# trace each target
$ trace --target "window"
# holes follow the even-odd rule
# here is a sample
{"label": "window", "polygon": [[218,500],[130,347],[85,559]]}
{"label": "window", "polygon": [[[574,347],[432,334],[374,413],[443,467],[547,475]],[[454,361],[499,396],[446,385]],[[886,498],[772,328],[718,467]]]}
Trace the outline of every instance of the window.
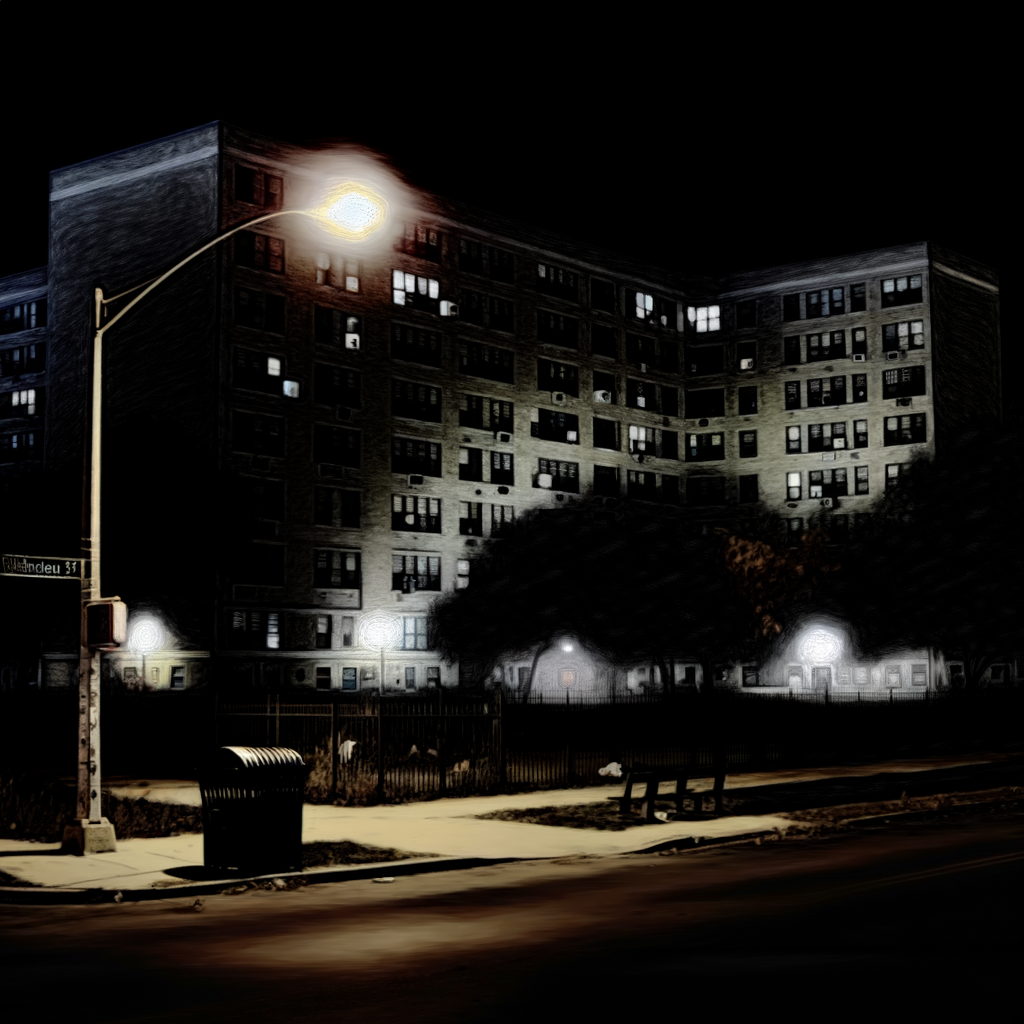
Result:
{"label": "window", "polygon": [[460,535],[477,536],[482,536],[482,504],[478,502],[460,502]]}
{"label": "window", "polygon": [[403,635],[402,650],[427,650],[427,616],[403,616]]}
{"label": "window", "polygon": [[579,392],[579,372],[577,367],[547,360],[538,359],[538,391],[562,392],[578,398]]}
{"label": "window", "polygon": [[881,289],[881,304],[883,308],[922,302],[922,275],[914,275],[888,279],[883,279]]}
{"label": "window", "polygon": [[651,412],[660,412],[664,414],[674,416],[678,415],[678,390],[674,387],[627,378],[627,386],[626,403],[628,407],[644,409]]}
{"label": "window", "polygon": [[757,431],[741,431],[739,434],[739,458],[752,458],[757,456]]}
{"label": "window", "polygon": [[361,408],[361,398],[360,375],[358,371],[316,363],[314,370],[314,388],[315,402],[319,404],[336,405],[350,409]]}
{"label": "window", "polygon": [[514,332],[514,304],[511,300],[466,289],[460,291],[459,318],[465,322],[495,330],[506,332]]}
{"label": "window", "polygon": [[886,469],[885,490],[888,491],[893,489],[898,485],[898,481],[904,468],[903,464],[887,464]]}
{"label": "window", "polygon": [[809,498],[831,498],[848,495],[847,470],[843,469],[811,470],[808,475],[809,493]]}
{"label": "window", "polygon": [[813,379],[807,381],[807,407],[816,407],[845,404],[846,400],[846,383],[844,375],[836,377]]}
{"label": "window", "polygon": [[800,665],[790,665],[787,668],[786,682],[791,687],[802,687],[803,683],[803,667]]}
{"label": "window", "polygon": [[6,335],[45,326],[47,322],[47,301],[44,297],[33,301],[18,303],[0,308],[0,335]]}
{"label": "window", "polygon": [[433,555],[407,554],[393,554],[392,575],[392,590],[410,594],[419,591],[441,591],[440,563],[440,557]]}
{"label": "window", "polygon": [[331,649],[332,643],[332,615],[317,615],[316,634],[316,649],[322,649],[327,650]]}
{"label": "window", "polygon": [[433,313],[439,313],[439,283],[437,279],[422,276],[395,269],[392,273],[392,284],[393,304],[400,306],[405,306]]}
{"label": "window", "polygon": [[888,353],[902,352],[921,350],[925,347],[923,327],[923,321],[914,321],[883,325],[883,352]]}
{"label": "window", "polygon": [[409,666],[404,669],[405,681],[405,690],[416,690],[416,670],[414,666]]}
{"label": "window", "polygon": [[512,351],[476,342],[460,341],[458,346],[459,360],[459,372],[465,374],[500,382],[513,383],[514,377],[514,355]]}
{"label": "window", "polygon": [[284,566],[285,546],[253,543],[242,547],[239,552],[239,557],[235,568],[234,583],[272,586],[282,586],[284,582]]}
{"label": "window", "polygon": [[279,613],[273,612],[235,610],[229,613],[230,625],[230,646],[235,649],[279,649]]}
{"label": "window", "polygon": [[853,390],[853,397],[852,399],[854,403],[862,403],[867,401],[867,374],[855,374],[852,376]]}
{"label": "window", "polygon": [[331,550],[316,550],[314,554],[314,587],[333,588],[359,589],[361,585],[360,554],[356,552]]}
{"label": "window", "polygon": [[28,388],[5,393],[0,396],[0,418],[13,417],[30,417],[42,413],[45,388]]}
{"label": "window", "polygon": [[339,310],[317,305],[314,310],[314,329],[316,342],[339,349],[343,348],[350,351],[358,351],[362,346],[362,323],[360,317],[347,314]]}
{"label": "window", "polygon": [[37,343],[0,351],[0,375],[18,375],[24,373],[36,372],[45,369],[45,359],[46,347],[45,343]]}
{"label": "window", "polygon": [[801,319],[800,310],[800,294],[783,295],[783,321],[795,321]]}
{"label": "window", "polygon": [[630,334],[626,334],[626,362],[633,368],[645,372],[649,372],[655,369],[657,365],[657,341],[653,338]]}
{"label": "window", "polygon": [[324,425],[315,425],[314,430],[314,462],[330,464],[351,468],[359,468],[361,464],[361,439],[358,431]]}
{"label": "window", "polygon": [[433,687],[440,688],[441,684],[440,679],[440,666],[427,666],[426,671],[426,682],[428,688]]}
{"label": "window", "polygon": [[468,394],[459,394],[459,422],[460,426],[510,433],[514,432],[514,403]]}
{"label": "window", "polygon": [[234,353],[232,383],[234,387],[257,391],[268,394],[282,394],[282,361],[280,357],[271,356],[245,349],[235,348]]}
{"label": "window", "polygon": [[404,237],[399,243],[398,247],[400,251],[435,263],[440,262],[441,248],[441,241],[439,232],[435,229],[421,225],[406,223]]}
{"label": "window", "polygon": [[510,434],[514,432],[514,403],[495,399],[490,399],[488,403],[490,415],[489,429],[499,432],[505,432]]}
{"label": "window", "polygon": [[738,479],[738,490],[739,494],[738,499],[740,504],[750,504],[755,503],[759,500],[758,485],[758,475],[741,475]]}
{"label": "window", "polygon": [[796,380],[786,381],[784,388],[785,410],[793,410],[801,408],[800,393],[800,383]]}
{"label": "window", "polygon": [[[554,490],[575,493],[579,493],[579,467],[577,463],[545,459],[538,459],[538,472],[534,487],[549,487]],[[550,486],[546,483],[550,479]]]}
{"label": "window", "polygon": [[392,498],[392,512],[391,527],[395,531],[441,533],[441,499],[431,497],[394,494]]}
{"label": "window", "polygon": [[757,349],[757,343],[753,341],[737,343],[737,368],[741,371],[750,371],[756,369],[757,361],[756,355]]}
{"label": "window", "polygon": [[844,291],[841,287],[805,293],[806,318],[809,319],[841,314],[845,312],[844,299]]}
{"label": "window", "polygon": [[359,260],[336,258],[333,267],[330,255],[321,252],[317,257],[316,278],[316,284],[337,288],[341,288],[350,293],[359,293],[360,289],[361,267]]}
{"label": "window", "polygon": [[42,458],[42,445],[37,443],[37,432],[20,432],[0,435],[0,462],[13,462],[38,458]]}
{"label": "window", "polygon": [[883,387],[883,399],[890,399],[924,395],[926,391],[925,382],[925,366],[905,366],[882,371]]}
{"label": "window", "polygon": [[844,514],[834,514],[829,518],[828,525],[829,542],[835,544],[844,544],[848,543],[849,537],[848,516]]}
{"label": "window", "polygon": [[811,424],[808,428],[808,452],[832,451],[847,448],[846,423],[827,423],[825,424]]}
{"label": "window", "polygon": [[686,461],[712,461],[725,460],[724,433],[715,433],[695,434],[691,433],[687,435]]}
{"label": "window", "polygon": [[537,310],[537,336],[540,341],[551,344],[574,349],[578,349],[579,321],[574,318],[544,310]]}
{"label": "window", "polygon": [[797,425],[792,425],[786,428],[786,450],[787,454],[798,454],[802,452],[801,441],[801,428]]}
{"label": "window", "polygon": [[618,353],[617,337],[615,329],[609,326],[601,324],[593,324],[591,328],[592,350],[593,354],[617,359]]}
{"label": "window", "polygon": [[441,422],[442,396],[441,388],[396,379],[392,379],[392,415],[432,422]]}
{"label": "window", "polygon": [[865,466],[859,466],[855,468],[855,494],[860,495],[865,495],[869,494],[869,467]]}
{"label": "window", "polygon": [[926,431],[926,414],[922,413],[908,415],[885,417],[884,422],[884,445],[889,446],[916,443],[922,443],[927,440]]}
{"label": "window", "polygon": [[866,311],[866,285],[862,283],[850,285],[850,312],[861,312]]}
{"label": "window", "polygon": [[724,369],[724,346],[717,346],[705,347],[688,347],[686,351],[687,368],[690,375],[697,376],[721,373]]}
{"label": "window", "polygon": [[595,371],[593,375],[594,395],[596,401],[606,402],[609,404],[615,404],[617,400],[616,378],[614,374],[606,373]]}
{"label": "window", "polygon": [[512,253],[466,239],[459,239],[459,270],[509,283],[514,283],[514,258]]}
{"label": "window", "polygon": [[619,468],[594,465],[594,480],[593,485],[594,493],[601,496],[616,497],[620,494],[619,473]]}
{"label": "window", "polygon": [[799,336],[791,336],[783,339],[783,362],[787,365],[797,365],[801,363],[801,341]]}
{"label": "window", "polygon": [[552,295],[573,303],[578,303],[579,299],[578,276],[575,272],[543,263],[537,263],[537,271],[536,284],[539,291],[545,294]]}
{"label": "window", "polygon": [[716,305],[703,307],[688,307],[687,314],[688,321],[693,329],[698,333],[706,333],[720,330],[720,307]]}
{"label": "window", "polygon": [[326,487],[314,487],[314,524],[329,526],[335,528],[360,528],[361,499],[360,492]]}
{"label": "window", "polygon": [[854,448],[868,448],[868,421],[865,419],[854,421]]}
{"label": "window", "polygon": [[354,691],[358,688],[357,671],[356,667],[342,667],[342,685],[341,687],[343,691]]}
{"label": "window", "polygon": [[514,521],[514,507],[510,505],[491,505],[491,534],[495,535],[499,534]]}
{"label": "window", "polygon": [[800,471],[795,471],[786,473],[787,501],[800,500],[802,495]]}
{"label": "window", "polygon": [[618,421],[593,418],[593,447],[614,450],[620,450],[620,425]]}
{"label": "window", "polygon": [[285,273],[285,244],[283,239],[253,232],[245,231],[236,235],[234,245],[235,261],[238,265],[278,273]]}
{"label": "window", "polygon": [[233,414],[233,451],[267,456],[284,457],[284,419],[280,417],[236,411]]}
{"label": "window", "polygon": [[842,358],[846,356],[845,331],[834,331],[818,334],[808,335],[806,339],[807,345],[807,362],[824,361]]}
{"label": "window", "polygon": [[725,415],[725,389],[716,389],[692,391],[688,389],[685,392],[685,418],[702,418],[719,417]]}
{"label": "window", "polygon": [[439,443],[418,439],[395,436],[392,440],[392,472],[423,475],[441,477],[441,447]]}
{"label": "window", "polygon": [[315,686],[317,690],[330,690],[332,681],[331,678],[331,666],[317,666],[315,672]]}
{"label": "window", "polygon": [[235,200],[268,209],[279,209],[282,204],[283,186],[282,177],[241,165],[235,165]]}
{"label": "window", "polygon": [[537,422],[531,424],[531,434],[542,439],[573,444],[579,444],[579,431],[578,416],[559,411],[540,409],[536,411],[538,418]]}
{"label": "window", "polygon": [[185,666],[172,666],[170,677],[170,689],[184,689],[185,685],[186,671]]}
{"label": "window", "polygon": [[755,386],[743,386],[738,388],[738,413],[741,415],[752,415],[757,413],[758,409],[758,388]]}
{"label": "window", "polygon": [[687,478],[687,484],[686,495],[688,504],[695,506],[713,506],[725,504],[725,477],[717,476],[698,477],[692,476]]}
{"label": "window", "polygon": [[898,664],[887,664],[885,668],[885,686],[891,688],[898,688],[902,686],[901,673],[901,666]]}
{"label": "window", "polygon": [[281,522],[284,518],[284,481],[242,476],[238,481],[237,499],[243,515],[250,519]]}
{"label": "window", "polygon": [[413,362],[429,366],[438,367],[442,366],[442,347],[441,336],[434,331],[396,323],[392,325],[391,352],[392,358]]}
{"label": "window", "polygon": [[666,431],[635,425],[629,425],[629,449],[631,453],[638,454],[642,457],[654,457],[674,459],[678,459],[678,433],[671,431]]}
{"label": "window", "polygon": [[737,329],[753,328],[757,326],[757,301],[753,299],[738,301],[736,307],[736,325]]}
{"label": "window", "polygon": [[787,538],[787,543],[791,546],[798,544],[803,533],[804,525],[802,517],[791,518],[786,520]]}
{"label": "window", "polygon": [[854,328],[851,333],[852,338],[851,351],[851,355],[861,355],[866,356],[867,352],[867,345],[866,328],[861,327],[859,328]]}
{"label": "window", "polygon": [[652,472],[637,471],[629,470],[627,474],[627,497],[640,500],[654,501],[658,500],[656,481],[656,474]]}
{"label": "window", "polygon": [[483,453],[481,449],[460,447],[458,454],[460,480],[482,482],[483,478]]}
{"label": "window", "polygon": [[662,502],[667,504],[678,505],[680,493],[679,486],[679,477],[674,475],[664,474],[661,477],[661,498]]}
{"label": "window", "polygon": [[613,283],[597,279],[591,279],[591,308],[614,314],[616,310],[615,295],[615,287]]}
{"label": "window", "polygon": [[514,485],[514,458],[512,453],[493,451],[490,453],[491,465],[490,483],[500,485]]}
{"label": "window", "polygon": [[[927,666],[923,663],[912,663],[910,667],[911,677],[911,686],[927,686]],[[995,670],[998,666],[993,666],[993,678],[995,678]]]}
{"label": "window", "polygon": [[286,319],[285,314],[285,300],[283,296],[275,295],[252,289],[236,287],[234,309],[236,325],[281,335],[285,334]]}

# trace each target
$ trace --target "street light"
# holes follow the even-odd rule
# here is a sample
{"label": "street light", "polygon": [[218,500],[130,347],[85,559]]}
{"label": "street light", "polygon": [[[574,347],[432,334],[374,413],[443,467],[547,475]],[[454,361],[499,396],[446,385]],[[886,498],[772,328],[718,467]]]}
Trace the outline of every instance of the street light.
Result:
{"label": "street light", "polygon": [[[90,575],[82,580],[82,618],[79,663],[79,743],[76,814],[77,824],[65,829],[65,845],[79,854],[116,850],[114,827],[102,816],[100,789],[100,651],[90,647],[85,610],[87,603],[101,600],[100,515],[102,428],[102,349],[104,334],[156,288],[202,254],[241,231],[270,220],[287,216],[307,217],[346,243],[360,244],[380,234],[391,220],[389,203],[378,188],[352,180],[334,182],[316,205],[301,209],[286,209],[264,214],[225,231],[152,280],[108,298],[98,286],[94,292],[94,325],[91,379],[91,418],[89,460],[89,491],[83,507],[83,560],[90,564]],[[139,293],[104,323],[109,304],[135,292]]]}
{"label": "street light", "polygon": [[360,624],[359,634],[361,643],[372,650],[379,650],[380,654],[379,706],[377,710],[377,758],[378,776],[377,785],[378,799],[383,801],[384,789],[384,757],[382,737],[382,725],[385,661],[385,652],[397,647],[401,639],[401,623],[397,618],[379,611],[363,618]]}
{"label": "street light", "polygon": [[144,690],[146,683],[146,656],[160,650],[164,644],[165,633],[162,625],[159,620],[151,616],[144,616],[133,619],[128,631],[127,642],[129,649],[142,657],[142,685]]}

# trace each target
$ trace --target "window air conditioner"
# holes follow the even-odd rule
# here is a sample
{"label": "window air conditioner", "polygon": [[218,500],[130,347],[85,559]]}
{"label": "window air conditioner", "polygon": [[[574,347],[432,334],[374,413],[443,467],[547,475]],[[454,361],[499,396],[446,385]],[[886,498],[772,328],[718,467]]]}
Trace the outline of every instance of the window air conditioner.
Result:
{"label": "window air conditioner", "polygon": [[896,360],[900,358],[900,353],[895,351],[886,353],[886,358],[889,360]]}
{"label": "window air conditioner", "polygon": [[855,362],[866,362],[866,355],[862,353],[856,353],[852,355],[852,360]]}
{"label": "window air conditioner", "polygon": [[360,335],[357,333],[345,333],[345,348],[352,350],[360,350]]}
{"label": "window air conditioner", "polygon": [[912,405],[912,400],[909,398],[897,398],[897,405],[899,406],[908,407]]}
{"label": "window air conditioner", "polygon": [[828,508],[832,508],[834,504],[834,499],[830,497],[827,497],[822,500],[823,507]]}
{"label": "window air conditioner", "polygon": [[557,405],[563,405],[566,403],[567,397],[565,393],[561,392],[553,392],[551,396],[552,402]]}
{"label": "window air conditioner", "polygon": [[567,442],[572,443],[578,443],[578,432],[574,430],[568,430],[566,434]]}
{"label": "window air conditioner", "polygon": [[457,304],[448,300],[442,300],[440,303],[440,315],[451,317],[458,318],[459,314],[459,308]]}
{"label": "window air conditioner", "polygon": [[598,390],[593,392],[594,403],[611,403],[611,392],[604,390]]}
{"label": "window air conditioner", "polygon": [[740,370],[750,370],[754,369],[754,358],[745,358],[740,360]]}
{"label": "window air conditioner", "polygon": [[553,482],[553,478],[551,474],[539,473],[537,479],[537,484],[539,488],[551,489]]}
{"label": "window air conditioner", "polygon": [[412,474],[408,476],[408,486],[420,486],[425,483],[425,479],[423,475]]}
{"label": "window air conditioner", "polygon": [[512,440],[512,436],[510,433],[502,432],[495,432],[494,436],[497,441],[504,443],[508,443]]}

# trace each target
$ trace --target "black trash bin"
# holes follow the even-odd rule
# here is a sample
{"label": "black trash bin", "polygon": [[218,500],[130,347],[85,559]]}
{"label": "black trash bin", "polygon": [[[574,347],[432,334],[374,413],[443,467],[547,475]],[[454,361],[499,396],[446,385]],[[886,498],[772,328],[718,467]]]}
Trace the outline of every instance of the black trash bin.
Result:
{"label": "black trash bin", "polygon": [[302,869],[302,813],[304,785],[308,771],[303,759],[296,751],[287,748],[227,746],[218,751],[209,769],[200,780],[203,808],[204,864],[207,869],[250,875]]}

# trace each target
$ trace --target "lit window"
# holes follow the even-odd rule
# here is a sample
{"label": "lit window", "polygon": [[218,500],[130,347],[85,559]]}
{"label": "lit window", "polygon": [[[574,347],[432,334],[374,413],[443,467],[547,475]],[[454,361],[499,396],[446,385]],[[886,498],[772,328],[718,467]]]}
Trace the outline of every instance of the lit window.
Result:
{"label": "lit window", "polygon": [[422,309],[432,312],[438,312],[439,294],[439,283],[437,279],[425,277],[395,269],[393,273],[393,304]]}
{"label": "lit window", "polygon": [[718,305],[704,307],[688,307],[688,320],[698,334],[720,330],[720,309]]}
{"label": "lit window", "polygon": [[882,280],[881,303],[883,308],[899,305],[918,303],[922,301],[922,275],[915,275]]}
{"label": "lit window", "polygon": [[869,493],[869,467],[863,466],[859,466],[855,468],[855,493],[859,495],[865,495]]}
{"label": "lit window", "polygon": [[799,500],[801,497],[801,481],[800,474],[797,470],[796,472],[790,472],[786,474],[787,492],[787,496],[788,500]]}
{"label": "lit window", "polygon": [[268,357],[267,362],[267,375],[278,377],[281,375],[281,359],[273,357]]}
{"label": "lit window", "polygon": [[280,644],[279,627],[279,613],[270,611],[267,615],[266,645],[268,649],[279,649]]}
{"label": "lit window", "polygon": [[467,559],[459,559],[456,564],[457,572],[455,583],[456,589],[465,589],[469,584],[470,561]]}

